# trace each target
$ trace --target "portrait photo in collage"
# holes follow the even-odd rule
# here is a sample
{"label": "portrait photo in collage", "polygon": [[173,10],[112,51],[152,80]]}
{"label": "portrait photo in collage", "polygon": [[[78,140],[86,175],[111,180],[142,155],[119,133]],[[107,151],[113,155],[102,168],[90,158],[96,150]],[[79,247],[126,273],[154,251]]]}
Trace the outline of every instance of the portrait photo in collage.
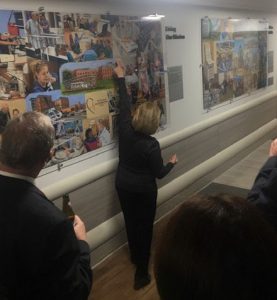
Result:
{"label": "portrait photo in collage", "polygon": [[48,162],[47,167],[104,147],[115,142],[117,138],[118,95],[114,83],[113,70],[116,59],[121,59],[126,69],[126,84],[132,105],[138,105],[145,101],[156,101],[162,110],[161,129],[167,124],[166,108],[162,32],[160,21],[141,21],[139,17],[134,17],[53,12],[38,9],[34,11],[0,10],[0,109],[10,120],[27,111],[36,111],[44,113],[50,117],[55,129],[55,151],[52,160]]}

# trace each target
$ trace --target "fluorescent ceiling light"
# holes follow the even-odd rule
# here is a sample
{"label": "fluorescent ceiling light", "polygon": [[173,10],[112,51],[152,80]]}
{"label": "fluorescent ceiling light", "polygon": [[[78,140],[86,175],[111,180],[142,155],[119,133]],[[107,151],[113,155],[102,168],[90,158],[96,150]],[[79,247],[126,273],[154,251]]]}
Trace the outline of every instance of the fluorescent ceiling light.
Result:
{"label": "fluorescent ceiling light", "polygon": [[142,17],[141,19],[144,20],[159,20],[165,17],[164,15],[160,15],[156,13],[152,13],[154,14],[151,14],[147,16]]}

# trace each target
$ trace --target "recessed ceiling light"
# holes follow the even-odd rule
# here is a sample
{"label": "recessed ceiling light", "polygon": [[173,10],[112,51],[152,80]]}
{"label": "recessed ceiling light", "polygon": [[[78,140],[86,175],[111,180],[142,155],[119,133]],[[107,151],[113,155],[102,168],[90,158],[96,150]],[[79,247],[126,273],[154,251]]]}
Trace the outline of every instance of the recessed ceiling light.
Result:
{"label": "recessed ceiling light", "polygon": [[152,13],[154,14],[151,14],[147,16],[142,17],[141,19],[144,20],[159,20],[165,17],[164,15],[160,15],[156,13]]}

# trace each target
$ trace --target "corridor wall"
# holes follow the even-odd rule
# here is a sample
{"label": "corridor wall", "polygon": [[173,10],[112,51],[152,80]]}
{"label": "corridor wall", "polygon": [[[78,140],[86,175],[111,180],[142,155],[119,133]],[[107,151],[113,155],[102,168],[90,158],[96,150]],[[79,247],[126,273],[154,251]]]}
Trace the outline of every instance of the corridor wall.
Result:
{"label": "corridor wall", "polygon": [[[275,28],[277,24],[277,15],[272,14],[238,10],[165,4],[156,5],[150,3],[143,5],[114,3],[114,1],[102,1],[90,3],[90,1],[66,1],[62,2],[54,1],[23,1],[18,0],[0,4],[0,9],[9,9],[14,8],[28,10],[36,10],[40,6],[44,6],[45,10],[52,11],[86,12],[96,14],[107,13],[125,15],[147,15],[154,12],[166,15],[163,21],[164,26],[176,28],[177,33],[185,36],[185,39],[179,39],[165,40],[165,63],[166,67],[182,66],[183,86],[183,99],[178,100],[170,103],[169,112],[169,124],[167,128],[156,135],[161,144],[165,161],[173,153],[177,153],[179,162],[174,170],[170,175],[159,182],[159,207],[157,213],[157,219],[183,200],[185,196],[197,190],[218,174],[255,148],[259,144],[273,136],[276,131],[276,103],[277,97],[275,84],[238,100],[216,108],[208,112],[203,110],[201,54],[201,18],[208,16],[213,17],[252,18],[267,19],[271,25]],[[61,203],[60,195],[69,192],[74,209],[84,220],[87,226],[94,264],[96,263],[124,242],[123,221],[114,186],[115,169],[117,164],[117,151],[115,147],[89,159],[83,160],[67,167],[40,176],[37,180],[37,184],[59,207]],[[277,43],[274,43],[275,34],[269,36],[269,49],[276,53]],[[220,166],[212,159],[221,153]],[[193,182],[184,178],[186,175],[193,178]],[[210,160],[211,164],[208,168],[204,164]],[[273,65],[276,71],[276,58]],[[192,177],[192,170],[196,171]],[[178,177],[180,181],[177,185]]]}

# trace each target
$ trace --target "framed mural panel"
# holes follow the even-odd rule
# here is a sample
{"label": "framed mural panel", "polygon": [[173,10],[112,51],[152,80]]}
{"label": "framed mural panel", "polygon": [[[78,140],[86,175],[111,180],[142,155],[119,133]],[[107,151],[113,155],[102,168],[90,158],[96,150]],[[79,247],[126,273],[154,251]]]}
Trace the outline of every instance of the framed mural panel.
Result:
{"label": "framed mural panel", "polygon": [[267,33],[269,24],[266,20],[250,19],[232,19],[210,18],[206,17],[201,20],[202,61],[203,93],[203,109],[208,110],[227,101],[231,101],[235,98],[251,93],[267,86]]}
{"label": "framed mural panel", "polygon": [[116,59],[121,59],[126,66],[126,80],[127,90],[133,106],[145,101],[157,101],[163,114],[161,127],[167,123],[162,35],[162,29],[160,21],[143,21],[138,17],[55,12],[42,11],[0,10],[0,108],[12,118],[26,111],[38,111],[46,114],[50,117],[55,129],[55,155],[46,167],[54,166],[87,153],[87,157],[93,156],[93,151],[101,149],[114,143],[117,136],[118,96],[113,77],[113,68]]}

